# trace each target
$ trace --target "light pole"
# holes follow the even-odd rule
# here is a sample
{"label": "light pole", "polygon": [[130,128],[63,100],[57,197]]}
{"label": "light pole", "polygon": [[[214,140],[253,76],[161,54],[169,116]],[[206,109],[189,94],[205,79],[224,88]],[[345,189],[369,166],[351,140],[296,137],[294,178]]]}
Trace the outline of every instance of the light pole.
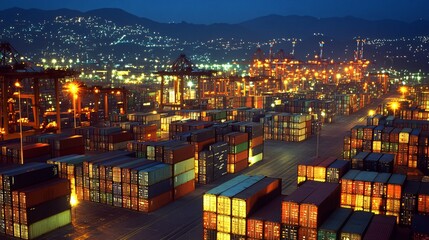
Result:
{"label": "light pole", "polygon": [[321,124],[320,120],[317,120],[316,125],[317,129],[316,144],[316,158],[320,157],[319,156],[319,141]]}
{"label": "light pole", "polygon": [[21,104],[21,89],[22,87],[20,83],[18,82],[16,82],[14,86],[18,88],[18,98],[19,116],[20,136],[20,158],[19,163],[22,164],[24,163],[23,144],[23,138],[22,125],[22,121]]}
{"label": "light pole", "polygon": [[75,83],[70,83],[68,87],[70,92],[72,93],[73,97],[73,116],[74,124],[74,128],[76,128],[76,104],[77,94],[79,90],[78,85]]}

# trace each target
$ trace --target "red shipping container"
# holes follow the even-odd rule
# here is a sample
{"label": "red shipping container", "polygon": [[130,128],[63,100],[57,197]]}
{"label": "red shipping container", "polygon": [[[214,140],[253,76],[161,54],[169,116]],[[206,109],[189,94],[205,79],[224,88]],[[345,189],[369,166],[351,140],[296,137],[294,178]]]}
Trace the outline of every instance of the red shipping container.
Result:
{"label": "red shipping container", "polygon": [[236,164],[227,164],[227,172],[230,173],[235,173],[243,170],[248,167],[248,162],[247,158],[243,160],[235,163]]}
{"label": "red shipping container", "polygon": [[211,212],[203,211],[203,228],[206,229],[212,229],[216,230],[217,228],[217,214],[213,212]]}
{"label": "red shipping container", "polygon": [[234,164],[238,162],[240,162],[244,160],[248,161],[248,150],[246,150],[236,154],[228,154],[228,164]]}
{"label": "red shipping container", "polygon": [[194,157],[195,153],[194,146],[190,144],[186,144],[182,145],[176,146],[172,148],[168,148],[164,150],[164,161],[165,163],[174,164],[188,159]]}
{"label": "red shipping container", "polygon": [[193,179],[183,184],[178,186],[173,190],[174,194],[174,199],[176,200],[194,191],[195,189],[195,180]]}
{"label": "red shipping container", "polygon": [[32,207],[44,202],[63,196],[70,194],[70,182],[66,179],[59,178],[55,179],[25,188],[19,189],[19,204],[21,208],[27,208]]}
{"label": "red shipping container", "polygon": [[208,148],[208,146],[214,143],[215,143],[215,138],[210,138],[210,139],[200,142],[192,142],[192,144],[193,144],[195,148],[195,152],[200,152],[204,150],[204,148]]}
{"label": "red shipping container", "polygon": [[224,141],[228,142],[230,146],[231,145],[238,145],[240,144],[248,141],[248,133],[237,132],[233,132],[224,135]]}
{"label": "red shipping container", "polygon": [[45,143],[34,143],[36,144],[24,145],[23,148],[23,153],[24,159],[37,157],[50,154],[50,145]]}
{"label": "red shipping container", "polygon": [[173,200],[173,193],[172,191],[168,191],[155,197],[151,199],[140,199],[138,200],[139,204],[139,206],[138,210],[142,212],[148,213],[156,210],[164,206],[169,203]]}
{"label": "red shipping container", "polygon": [[253,148],[262,144],[263,144],[263,136],[259,136],[259,137],[254,138],[250,140],[250,143],[249,147],[252,148]]}

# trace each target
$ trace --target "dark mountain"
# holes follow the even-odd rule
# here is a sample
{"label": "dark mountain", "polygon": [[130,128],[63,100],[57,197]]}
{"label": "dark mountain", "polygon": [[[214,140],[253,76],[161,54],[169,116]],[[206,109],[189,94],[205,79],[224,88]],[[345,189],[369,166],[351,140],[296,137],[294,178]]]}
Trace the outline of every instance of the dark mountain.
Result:
{"label": "dark mountain", "polygon": [[250,60],[258,45],[267,53],[269,42],[275,41],[275,53],[282,47],[287,54],[291,52],[291,39],[295,37],[298,41],[295,50],[295,57],[302,59],[310,59],[319,54],[319,41],[324,41],[324,57],[345,60],[353,59],[353,52],[356,47],[355,37],[360,37],[368,40],[365,49],[365,56],[386,67],[393,66],[411,65],[416,69],[428,68],[427,54],[428,44],[426,39],[429,34],[429,21],[425,20],[406,22],[391,20],[370,21],[353,17],[331,18],[319,18],[304,16],[289,16],[269,15],[235,24],[195,24],[183,22],[179,23],[162,23],[136,16],[119,9],[106,8],[84,12],[66,9],[48,10],[11,8],[0,12],[0,40],[10,41],[24,54],[37,58],[65,57],[72,56],[101,64],[107,64],[126,61],[158,58],[159,62],[164,63],[180,54],[185,52],[195,60],[205,62],[223,62],[235,59]]}

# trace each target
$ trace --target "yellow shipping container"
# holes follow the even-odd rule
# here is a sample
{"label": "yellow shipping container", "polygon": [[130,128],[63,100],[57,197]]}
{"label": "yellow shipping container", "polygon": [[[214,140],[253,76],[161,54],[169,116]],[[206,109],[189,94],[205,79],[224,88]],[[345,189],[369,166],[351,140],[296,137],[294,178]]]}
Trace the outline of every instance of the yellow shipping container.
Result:
{"label": "yellow shipping container", "polygon": [[356,194],[356,198],[354,206],[354,210],[363,210],[363,195],[358,194],[357,196]]}
{"label": "yellow shipping container", "polygon": [[377,153],[381,152],[381,141],[373,141],[372,152],[377,152]]}
{"label": "yellow shipping container", "polygon": [[231,231],[231,217],[226,215],[219,215],[221,214],[217,215],[217,231],[220,232],[230,233]]}
{"label": "yellow shipping container", "polygon": [[230,240],[231,238],[230,234],[229,233],[217,232],[217,240]]}
{"label": "yellow shipping container", "polygon": [[212,194],[204,194],[203,197],[203,209],[204,211],[217,212],[217,196]]}
{"label": "yellow shipping container", "polygon": [[350,208],[352,205],[352,194],[344,193],[341,194],[342,201],[342,203],[344,199],[344,203],[341,204],[341,207],[346,207]]}
{"label": "yellow shipping container", "polygon": [[223,196],[222,195],[217,197],[217,212],[218,214],[231,215],[231,200],[229,197]]}
{"label": "yellow shipping container", "polygon": [[400,199],[392,199],[388,198],[386,202],[386,210],[390,212],[395,212],[399,213],[400,209],[400,205],[401,205]]}
{"label": "yellow shipping container", "polygon": [[409,141],[409,132],[400,132],[399,135],[399,143],[408,143]]}
{"label": "yellow shipping container", "polygon": [[363,210],[369,212],[371,211],[371,201],[372,197],[370,196],[364,196],[363,201]]}
{"label": "yellow shipping container", "polygon": [[326,167],[316,166],[314,168],[314,181],[325,182],[326,180]]}
{"label": "yellow shipping container", "polygon": [[247,205],[245,200],[244,199],[234,198],[232,200],[232,216],[242,217],[246,217],[246,205]]}
{"label": "yellow shipping container", "polygon": [[246,218],[242,218],[232,217],[232,223],[231,232],[232,234],[236,234],[244,236],[246,236]]}

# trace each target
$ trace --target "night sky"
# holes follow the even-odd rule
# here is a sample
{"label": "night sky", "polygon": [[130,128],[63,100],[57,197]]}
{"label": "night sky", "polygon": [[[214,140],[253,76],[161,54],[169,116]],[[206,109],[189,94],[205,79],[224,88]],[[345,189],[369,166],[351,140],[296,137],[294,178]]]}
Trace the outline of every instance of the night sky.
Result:
{"label": "night sky", "polygon": [[105,8],[119,8],[138,16],[144,17],[161,22],[179,22],[184,21],[192,23],[201,23],[205,24],[214,23],[236,23],[257,17],[271,14],[286,15],[294,15],[324,17],[332,17],[353,16],[371,20],[384,19],[393,19],[407,21],[411,21],[419,19],[429,19],[429,0],[72,0],[68,1],[60,0],[1,0],[1,4],[0,9],[5,9],[13,7],[46,9],[49,10],[63,8],[85,11],[94,9]]}

